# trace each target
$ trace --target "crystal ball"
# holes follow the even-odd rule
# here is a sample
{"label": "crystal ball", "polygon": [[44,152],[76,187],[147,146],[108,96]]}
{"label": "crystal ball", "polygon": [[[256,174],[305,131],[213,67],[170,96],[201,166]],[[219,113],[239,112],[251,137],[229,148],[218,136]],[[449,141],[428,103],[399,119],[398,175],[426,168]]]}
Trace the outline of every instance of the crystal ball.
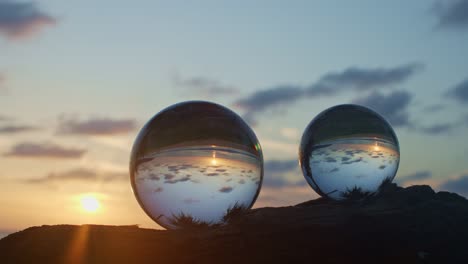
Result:
{"label": "crystal ball", "polygon": [[192,225],[200,225],[221,224],[233,210],[251,208],[259,193],[263,177],[263,155],[258,139],[250,127],[237,114],[225,107],[214,103],[201,101],[189,101],[173,105],[163,110],[150,119],[140,131],[134,143],[130,160],[130,175],[132,188],[138,202],[147,215],[161,226],[170,229],[177,229]]}
{"label": "crystal ball", "polygon": [[356,197],[365,197],[374,195],[386,184],[391,182],[395,176],[399,165],[400,154],[397,136],[391,126],[382,116],[370,109],[357,105],[349,104],[345,105],[338,105],[325,110],[309,123],[304,132],[300,143],[299,156],[300,163],[303,174],[308,183],[319,195],[336,200],[341,200]]}

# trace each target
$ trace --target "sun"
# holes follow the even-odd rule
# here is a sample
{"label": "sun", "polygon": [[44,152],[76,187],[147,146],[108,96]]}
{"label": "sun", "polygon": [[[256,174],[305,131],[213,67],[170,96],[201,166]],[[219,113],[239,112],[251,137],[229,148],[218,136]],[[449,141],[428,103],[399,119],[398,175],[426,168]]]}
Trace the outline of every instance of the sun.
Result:
{"label": "sun", "polygon": [[97,212],[100,208],[101,206],[99,201],[96,197],[88,195],[89,196],[83,196],[80,200],[81,205],[83,210],[86,212],[93,213]]}

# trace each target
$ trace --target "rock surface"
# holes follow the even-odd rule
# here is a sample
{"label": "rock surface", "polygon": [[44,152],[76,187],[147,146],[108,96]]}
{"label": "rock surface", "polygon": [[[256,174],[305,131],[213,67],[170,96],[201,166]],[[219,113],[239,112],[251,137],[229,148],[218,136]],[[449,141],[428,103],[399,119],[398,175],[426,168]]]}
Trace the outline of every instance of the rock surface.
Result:
{"label": "rock surface", "polygon": [[92,225],[76,226],[66,225],[33,227],[10,235],[0,240],[0,263],[255,263],[395,263],[468,263],[468,200],[454,193],[442,192],[435,193],[429,186],[416,186],[401,188],[392,184],[376,197],[344,202],[336,202],[323,199],[314,200],[288,207],[254,209],[229,224],[211,229],[165,231],[139,228],[135,226],[102,226]]}

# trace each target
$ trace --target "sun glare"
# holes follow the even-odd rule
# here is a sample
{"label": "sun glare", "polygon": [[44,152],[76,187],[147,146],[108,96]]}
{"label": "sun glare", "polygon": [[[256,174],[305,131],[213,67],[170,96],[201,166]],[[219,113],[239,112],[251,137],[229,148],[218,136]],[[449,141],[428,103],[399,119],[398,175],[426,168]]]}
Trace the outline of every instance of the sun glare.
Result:
{"label": "sun glare", "polygon": [[374,151],[380,151],[380,148],[376,142],[374,146]]}
{"label": "sun glare", "polygon": [[99,201],[96,197],[92,196],[83,196],[80,201],[81,203],[82,209],[86,212],[93,213],[98,211],[100,207],[100,203]]}
{"label": "sun glare", "polygon": [[217,165],[216,154],[216,153],[214,150],[213,153],[211,163],[213,165]]}

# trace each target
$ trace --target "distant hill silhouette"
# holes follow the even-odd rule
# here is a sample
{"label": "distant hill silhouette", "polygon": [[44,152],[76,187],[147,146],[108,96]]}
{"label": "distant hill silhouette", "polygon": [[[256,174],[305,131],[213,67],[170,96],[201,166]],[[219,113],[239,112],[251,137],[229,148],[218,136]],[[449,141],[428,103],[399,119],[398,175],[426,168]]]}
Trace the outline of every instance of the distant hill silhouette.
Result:
{"label": "distant hill silhouette", "polygon": [[442,192],[435,193],[429,186],[416,186],[401,188],[392,183],[378,196],[350,201],[338,202],[322,199],[313,200],[289,207],[255,209],[221,227],[189,230],[164,231],[139,228],[135,226],[102,226],[92,225],[76,226],[66,225],[33,227],[10,235],[0,240],[0,263],[458,263],[468,263],[468,200],[454,193]]}

